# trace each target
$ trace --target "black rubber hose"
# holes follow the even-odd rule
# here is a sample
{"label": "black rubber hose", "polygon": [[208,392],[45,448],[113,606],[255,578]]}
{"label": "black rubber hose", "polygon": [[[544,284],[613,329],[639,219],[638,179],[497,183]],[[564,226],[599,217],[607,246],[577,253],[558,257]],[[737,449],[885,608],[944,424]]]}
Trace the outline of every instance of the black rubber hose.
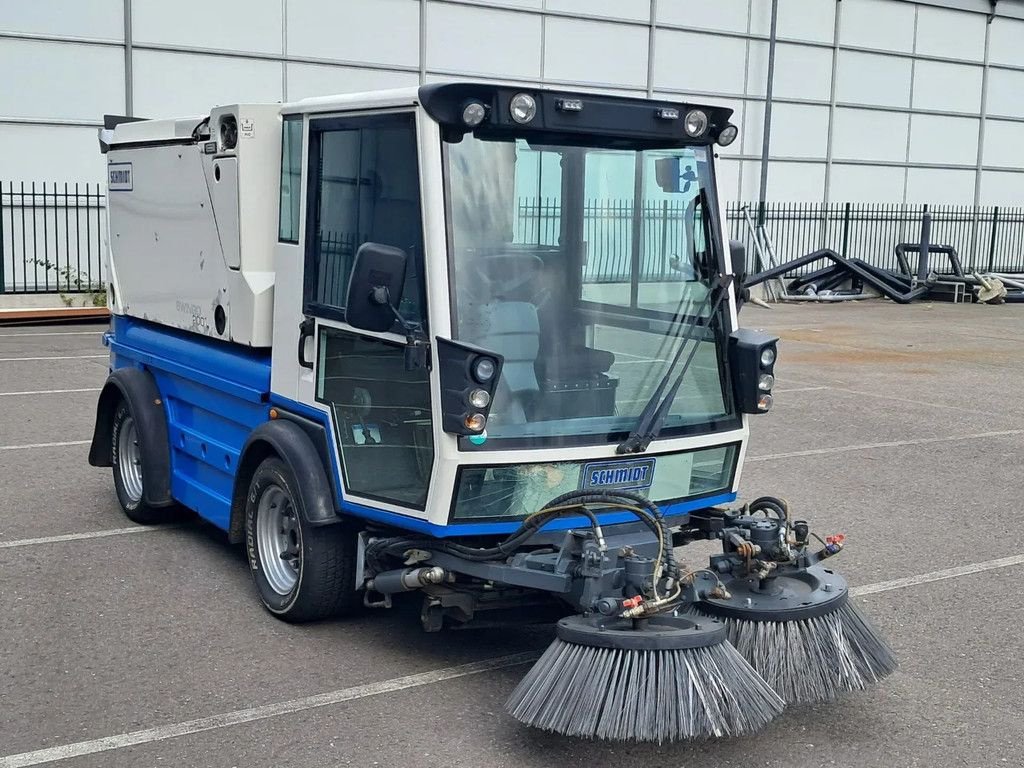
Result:
{"label": "black rubber hose", "polygon": [[779,520],[784,522],[788,519],[789,511],[787,502],[776,497],[768,496],[762,496],[750,503],[748,509],[752,513],[761,509],[769,509],[774,512]]}

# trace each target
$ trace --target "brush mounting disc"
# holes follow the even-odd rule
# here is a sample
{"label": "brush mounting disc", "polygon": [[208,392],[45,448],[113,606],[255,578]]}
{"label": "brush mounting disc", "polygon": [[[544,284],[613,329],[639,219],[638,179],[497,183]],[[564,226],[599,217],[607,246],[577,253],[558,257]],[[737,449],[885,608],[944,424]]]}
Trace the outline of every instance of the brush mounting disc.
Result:
{"label": "brush mounting disc", "polygon": [[802,570],[784,570],[764,582],[756,578],[736,577],[723,583],[732,596],[728,600],[708,598],[700,602],[700,610],[718,617],[757,621],[777,622],[812,619],[832,613],[842,607],[848,600],[849,590],[845,580],[832,570],[818,565]]}
{"label": "brush mounting disc", "polygon": [[667,615],[635,620],[593,616],[577,615],[561,619],[556,626],[557,636],[564,642],[591,647],[631,650],[671,650],[708,647],[723,642],[727,636],[725,624],[712,617]]}

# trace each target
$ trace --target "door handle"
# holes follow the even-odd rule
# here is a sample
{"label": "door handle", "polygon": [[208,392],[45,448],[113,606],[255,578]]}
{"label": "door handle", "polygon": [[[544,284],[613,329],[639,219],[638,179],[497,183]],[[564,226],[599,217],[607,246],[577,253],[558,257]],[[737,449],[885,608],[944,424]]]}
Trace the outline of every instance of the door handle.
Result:
{"label": "door handle", "polygon": [[299,366],[312,370],[314,366],[313,362],[305,360],[305,340],[313,336],[315,325],[315,319],[308,317],[300,322],[297,353]]}

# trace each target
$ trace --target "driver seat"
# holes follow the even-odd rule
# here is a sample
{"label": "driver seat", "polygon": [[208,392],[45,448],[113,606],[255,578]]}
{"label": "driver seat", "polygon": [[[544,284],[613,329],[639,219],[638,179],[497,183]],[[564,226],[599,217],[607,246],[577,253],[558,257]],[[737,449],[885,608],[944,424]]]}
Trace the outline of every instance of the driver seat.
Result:
{"label": "driver seat", "polygon": [[479,307],[479,334],[476,341],[480,346],[502,355],[504,360],[498,388],[499,399],[507,400],[499,415],[508,423],[524,423],[540,391],[535,368],[540,344],[540,333],[537,309],[534,304],[524,301],[492,301]]}

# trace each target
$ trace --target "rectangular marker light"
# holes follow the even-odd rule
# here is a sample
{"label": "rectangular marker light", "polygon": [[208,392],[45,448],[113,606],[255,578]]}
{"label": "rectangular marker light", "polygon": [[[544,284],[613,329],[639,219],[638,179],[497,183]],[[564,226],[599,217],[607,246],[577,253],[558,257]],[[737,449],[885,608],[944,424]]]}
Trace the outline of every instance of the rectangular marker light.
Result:
{"label": "rectangular marker light", "polygon": [[580,112],[583,108],[583,102],[579,99],[556,99],[556,106],[560,111],[575,112]]}

